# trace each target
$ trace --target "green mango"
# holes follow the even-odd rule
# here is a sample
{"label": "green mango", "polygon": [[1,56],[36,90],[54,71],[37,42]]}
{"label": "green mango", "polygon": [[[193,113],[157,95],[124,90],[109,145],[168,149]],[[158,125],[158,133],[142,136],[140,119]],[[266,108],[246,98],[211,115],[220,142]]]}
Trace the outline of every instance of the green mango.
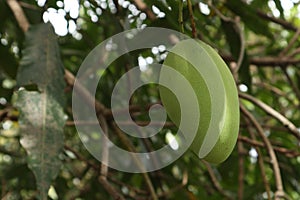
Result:
{"label": "green mango", "polygon": [[[178,101],[175,94],[164,85],[159,87],[159,91],[162,102],[171,120],[179,127],[182,121],[181,116],[181,112],[188,112],[189,119],[184,121],[188,127],[190,122],[191,124],[198,120],[198,128],[191,144],[190,148],[198,157],[211,163],[218,164],[226,160],[233,150],[237,140],[240,119],[238,94],[236,85],[232,75],[226,64],[214,49],[201,41],[192,39],[188,39],[179,42],[170,50],[164,62],[160,72],[159,82],[165,82],[173,87],[175,86],[180,93],[184,93],[185,89],[181,83],[166,67],[170,67],[182,75],[190,84],[197,98],[198,105],[194,105],[189,102],[190,95],[187,94],[186,98],[181,102]],[[200,112],[200,118],[195,118],[195,112]],[[182,134],[188,136],[193,130],[187,131]],[[185,110],[181,110],[181,106],[185,108]]]}

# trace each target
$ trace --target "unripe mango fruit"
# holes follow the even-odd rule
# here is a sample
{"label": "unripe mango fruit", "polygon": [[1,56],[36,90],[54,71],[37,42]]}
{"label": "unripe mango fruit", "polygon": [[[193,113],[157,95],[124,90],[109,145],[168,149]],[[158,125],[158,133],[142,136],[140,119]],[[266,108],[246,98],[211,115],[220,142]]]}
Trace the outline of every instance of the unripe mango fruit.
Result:
{"label": "unripe mango fruit", "polygon": [[[181,120],[181,112],[180,105],[184,104],[188,106],[191,117],[190,122],[194,121],[192,112],[200,112],[200,117],[197,131],[190,148],[198,157],[211,163],[218,164],[226,160],[233,150],[237,140],[240,119],[238,94],[236,85],[232,75],[226,64],[214,49],[208,45],[198,40],[191,39],[187,39],[176,44],[169,52],[163,64],[160,74],[159,80],[167,80],[168,83],[177,87],[184,93],[185,90],[174,76],[165,70],[164,66],[170,67],[183,75],[186,80],[190,83],[197,97],[198,106],[193,105],[189,105],[189,95],[184,102],[178,102],[174,93],[165,87],[160,86],[159,89],[161,100],[171,120],[179,127]],[[194,109],[196,106],[200,110]],[[185,135],[190,133],[182,133]]]}

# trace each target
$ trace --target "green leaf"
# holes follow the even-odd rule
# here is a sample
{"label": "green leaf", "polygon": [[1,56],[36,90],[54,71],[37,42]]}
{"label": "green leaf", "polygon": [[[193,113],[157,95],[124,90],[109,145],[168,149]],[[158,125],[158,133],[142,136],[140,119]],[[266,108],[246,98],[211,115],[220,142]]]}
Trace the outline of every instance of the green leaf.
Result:
{"label": "green leaf", "polygon": [[268,0],[254,0],[250,3],[251,5],[251,7],[256,8],[260,10],[264,10],[267,9],[267,11],[269,7],[268,6]]}
{"label": "green leaf", "polygon": [[[237,28],[234,22],[227,22],[222,20],[222,22],[221,26],[222,26],[225,33],[226,39],[230,47],[230,48],[232,55],[236,61],[238,60],[241,49],[241,42],[239,33]],[[246,50],[246,48],[243,56],[243,60],[240,67],[239,72],[239,76],[241,83],[245,84],[249,89],[250,93],[251,92],[252,80],[250,72],[250,63],[248,57],[248,55]]]}
{"label": "green leaf", "polygon": [[26,48],[23,53],[23,55],[17,76],[17,84],[24,87],[30,85],[36,85],[39,91],[28,91],[24,89],[20,89],[17,93],[18,96],[16,106],[20,112],[19,122],[21,131],[21,144],[26,149],[28,156],[28,166],[33,172],[35,176],[39,193],[39,199],[47,199],[47,193],[52,180],[57,176],[61,165],[58,155],[61,151],[63,147],[63,129],[65,120],[63,111],[64,99],[64,86],[65,88],[63,66],[60,59],[57,39],[50,24],[41,24],[32,27],[27,33],[25,43]]}
{"label": "green leaf", "polygon": [[248,87],[249,91],[249,93],[252,93],[252,78],[250,70],[250,63],[249,61],[247,52],[245,50],[244,57],[244,58],[240,67],[239,71],[239,75],[240,81]]}
{"label": "green leaf", "polygon": [[34,26],[29,30],[26,36],[25,45],[26,47],[23,52],[23,57],[20,62],[20,67],[17,76],[17,82],[18,86],[23,86],[35,84],[37,85],[40,91],[46,89],[56,89],[63,90],[65,85],[64,79],[63,77],[64,73],[64,69],[60,58],[59,51],[59,47],[57,41],[57,37],[54,33],[53,27],[49,24],[42,24]]}
{"label": "green leaf", "polygon": [[280,0],[274,0],[276,7],[279,11],[280,13],[280,17],[283,18],[284,18],[284,10],[281,4]]}
{"label": "green leaf", "polygon": [[263,20],[258,16],[257,15],[257,10],[255,9],[251,6],[241,1],[233,0],[228,0],[225,4],[227,8],[229,8],[232,12],[241,17],[242,20],[248,28],[257,34],[263,35],[269,38],[273,38],[273,35],[268,26],[268,22],[267,22]]}

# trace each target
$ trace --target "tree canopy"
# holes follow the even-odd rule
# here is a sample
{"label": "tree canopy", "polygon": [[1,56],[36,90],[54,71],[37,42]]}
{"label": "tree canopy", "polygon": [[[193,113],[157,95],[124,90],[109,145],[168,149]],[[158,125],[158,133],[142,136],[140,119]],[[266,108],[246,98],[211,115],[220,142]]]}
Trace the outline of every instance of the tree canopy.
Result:
{"label": "tree canopy", "polygon": [[[300,39],[300,0],[156,0],[60,0],[1,0],[0,5],[0,178],[1,199],[154,199],[240,199],[300,199]],[[75,125],[72,106],[72,92],[76,90],[83,99],[82,106],[91,105],[96,111],[98,122],[79,121],[77,125],[90,123],[92,127],[100,124],[106,135],[118,146],[132,152],[153,151],[168,143],[169,137],[175,137],[178,128],[169,117],[157,136],[146,138],[135,138],[126,134],[116,125],[111,108],[111,98],[114,87],[121,77],[136,66],[139,66],[141,78],[155,72],[155,63],[162,64],[169,50],[163,45],[134,50],[121,56],[110,64],[106,71],[97,71],[93,76],[103,76],[96,89],[96,95],[91,95],[83,88],[74,86],[75,78],[84,60],[97,45],[115,35],[124,31],[133,29],[142,30],[148,27],[167,28],[203,41],[213,47],[227,64],[235,80],[240,100],[240,123],[238,139],[234,149],[229,158],[223,163],[216,165],[200,160],[190,149],[169,165],[151,172],[135,173],[124,172],[111,168],[93,156],[85,147]],[[149,84],[137,89],[127,103],[131,118],[137,125],[146,126],[150,123],[149,111],[152,105],[161,102],[157,84]],[[109,159],[110,153],[107,144],[98,144],[109,151],[103,152],[104,160]],[[97,141],[97,134],[90,132],[91,136]],[[124,89],[131,90],[130,83]],[[129,122],[124,121],[124,125],[130,126]]]}

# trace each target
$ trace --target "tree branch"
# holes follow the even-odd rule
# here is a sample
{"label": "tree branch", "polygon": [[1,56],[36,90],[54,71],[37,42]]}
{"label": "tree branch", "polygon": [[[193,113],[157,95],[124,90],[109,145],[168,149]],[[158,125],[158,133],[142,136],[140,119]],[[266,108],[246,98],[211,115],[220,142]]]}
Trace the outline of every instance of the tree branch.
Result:
{"label": "tree branch", "polygon": [[297,31],[297,28],[292,24],[284,20],[277,18],[274,17],[266,14],[260,11],[257,11],[258,16],[260,16],[262,18],[270,21],[280,25],[286,29],[294,31]]}
{"label": "tree branch", "polygon": [[[256,146],[254,147],[258,155],[258,162],[262,177],[263,181],[266,191],[268,199],[269,200],[271,200],[271,194],[269,182],[267,178],[264,166],[264,163],[262,153],[258,146]],[[254,133],[250,127],[251,127],[249,120],[246,118],[245,117],[245,121],[247,125],[247,129],[251,138],[256,141],[256,137]]]}
{"label": "tree branch", "polygon": [[269,140],[265,135],[263,129],[251,113],[241,104],[240,103],[240,108],[242,112],[249,120],[254,126],[265,144],[269,154],[273,168],[275,179],[277,191],[275,193],[275,200],[279,200],[280,198],[285,196],[285,194],[283,188],[282,180],[279,166],[277,158],[273,148]]}
{"label": "tree branch", "polygon": [[30,25],[20,5],[17,1],[18,0],[7,0],[7,3],[11,9],[20,27],[23,31],[24,33],[27,32],[28,29]]}
{"label": "tree branch", "polygon": [[268,105],[261,101],[247,94],[239,92],[239,96],[242,98],[247,100],[253,103],[265,111],[265,112],[279,121],[287,128],[288,128],[291,133],[299,140],[300,140],[300,133],[296,126],[284,116],[278,112]]}
{"label": "tree branch", "polygon": [[[290,158],[295,158],[299,156],[300,156],[300,152],[292,150],[287,149],[282,147],[277,146],[273,146],[273,148],[276,152],[281,153]],[[238,140],[248,144],[252,146],[263,147],[265,147],[264,143],[260,142],[256,140],[254,140],[244,136],[240,136],[239,135]]]}
{"label": "tree branch", "polygon": [[155,20],[156,18],[155,14],[151,11],[143,1],[144,0],[133,0],[133,2],[137,7],[140,10],[146,13],[146,14],[151,21]]}
{"label": "tree branch", "polygon": [[187,0],[187,4],[189,12],[189,16],[191,21],[192,32],[192,36],[193,38],[197,38],[197,35],[196,26],[193,13],[193,9],[191,0]]}
{"label": "tree branch", "polygon": [[238,150],[238,167],[239,171],[238,176],[238,200],[242,200],[244,195],[244,176],[245,172],[244,165],[244,152],[243,143],[240,141],[237,142]]}
{"label": "tree branch", "polygon": [[[300,59],[298,59],[287,57],[280,58],[278,57],[264,57],[256,58],[258,57],[254,57],[249,59],[250,64],[260,67],[275,67],[292,65],[296,65],[300,64]],[[225,53],[220,53],[221,57],[226,61],[228,62],[232,62],[235,61],[232,55],[224,54]]]}
{"label": "tree branch", "polygon": [[292,47],[299,38],[300,32],[300,28],[298,28],[292,39],[290,41],[288,45],[283,50],[279,55],[279,57],[283,57]]}
{"label": "tree branch", "polygon": [[212,182],[216,190],[221,194],[228,199],[232,199],[233,198],[229,196],[226,192],[226,190],[225,192],[217,179],[217,177],[216,177],[210,164],[207,162],[203,160],[202,161],[206,167]]}

